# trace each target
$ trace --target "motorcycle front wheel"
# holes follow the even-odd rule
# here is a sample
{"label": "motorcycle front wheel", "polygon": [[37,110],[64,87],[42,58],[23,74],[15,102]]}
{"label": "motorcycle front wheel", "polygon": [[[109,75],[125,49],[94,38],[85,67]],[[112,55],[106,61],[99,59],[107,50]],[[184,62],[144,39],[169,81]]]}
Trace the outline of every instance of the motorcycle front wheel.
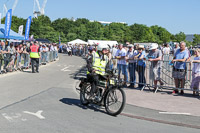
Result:
{"label": "motorcycle front wheel", "polygon": [[115,116],[121,113],[123,110],[125,106],[126,100],[126,96],[124,90],[123,90],[119,87],[115,87],[117,88],[114,88],[108,91],[106,95],[104,100],[104,104],[106,111],[109,115]]}

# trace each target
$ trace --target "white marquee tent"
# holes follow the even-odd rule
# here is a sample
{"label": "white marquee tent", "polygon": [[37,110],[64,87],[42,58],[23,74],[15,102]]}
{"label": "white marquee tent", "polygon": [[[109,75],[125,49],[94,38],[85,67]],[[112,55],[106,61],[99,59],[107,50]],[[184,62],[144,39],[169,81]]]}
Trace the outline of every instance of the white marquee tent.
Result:
{"label": "white marquee tent", "polygon": [[81,44],[88,44],[88,43],[82,40],[78,39],[74,40],[67,43],[72,45],[79,44],[77,45]]}
{"label": "white marquee tent", "polygon": [[113,41],[99,40],[88,40],[88,44],[92,45],[97,44],[101,44],[110,45],[112,47],[114,45],[118,44],[118,42],[117,41]]}

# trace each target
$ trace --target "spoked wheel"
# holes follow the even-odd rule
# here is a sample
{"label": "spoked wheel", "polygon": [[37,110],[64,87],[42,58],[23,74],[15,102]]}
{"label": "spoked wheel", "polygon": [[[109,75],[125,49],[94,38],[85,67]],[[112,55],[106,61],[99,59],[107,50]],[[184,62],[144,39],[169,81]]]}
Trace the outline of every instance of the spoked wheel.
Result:
{"label": "spoked wheel", "polygon": [[84,84],[80,90],[80,100],[83,105],[88,105],[89,103],[88,98],[89,100],[91,88],[91,84],[87,83],[88,84]]}
{"label": "spoked wheel", "polygon": [[114,116],[115,116],[121,113],[124,108],[126,102],[126,98],[125,93],[121,88],[114,88],[110,90],[107,94],[104,101],[105,108],[108,114]]}

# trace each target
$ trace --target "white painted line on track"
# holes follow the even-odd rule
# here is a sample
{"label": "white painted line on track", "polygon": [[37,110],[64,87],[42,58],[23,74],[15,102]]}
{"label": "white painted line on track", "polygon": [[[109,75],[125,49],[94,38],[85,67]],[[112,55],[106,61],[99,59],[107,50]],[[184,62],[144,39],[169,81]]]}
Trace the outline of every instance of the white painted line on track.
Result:
{"label": "white painted line on track", "polygon": [[2,113],[2,116],[10,122],[13,122],[13,118],[12,117],[7,115],[6,113]]}
{"label": "white painted line on track", "polygon": [[40,119],[45,119],[45,117],[40,114],[44,111],[40,110],[35,113],[27,111],[23,111],[23,113],[24,113],[36,116],[37,117]]}
{"label": "white painted line on track", "polygon": [[192,115],[190,113],[186,113],[174,112],[159,112],[159,114],[165,114],[178,115]]}
{"label": "white painted line on track", "polygon": [[60,70],[65,72],[68,71],[72,71],[67,69],[70,67],[68,66]]}
{"label": "white painted line on track", "polygon": [[23,116],[19,113],[10,113],[9,115],[6,113],[2,113],[2,116],[7,120],[10,122],[15,122],[20,119],[22,120],[20,121],[27,121],[27,119],[21,117]]}

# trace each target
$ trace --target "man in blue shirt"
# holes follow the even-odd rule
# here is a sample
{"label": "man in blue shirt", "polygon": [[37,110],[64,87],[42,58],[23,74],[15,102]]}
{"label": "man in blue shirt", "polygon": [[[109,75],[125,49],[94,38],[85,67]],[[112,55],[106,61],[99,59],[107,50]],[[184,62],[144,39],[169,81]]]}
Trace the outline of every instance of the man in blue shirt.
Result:
{"label": "man in blue shirt", "polygon": [[[184,90],[183,92],[185,80],[186,70],[185,71],[186,67],[186,61],[189,57],[188,52],[185,47],[186,47],[186,43],[185,42],[181,42],[180,45],[180,49],[177,50],[174,56],[174,59],[172,61],[174,64],[173,74],[172,75],[175,80],[175,87],[178,88],[182,89],[181,90],[181,94],[184,94]],[[178,89],[176,89],[172,92],[174,93],[178,93]],[[179,83],[180,81],[181,88],[180,88]]]}

